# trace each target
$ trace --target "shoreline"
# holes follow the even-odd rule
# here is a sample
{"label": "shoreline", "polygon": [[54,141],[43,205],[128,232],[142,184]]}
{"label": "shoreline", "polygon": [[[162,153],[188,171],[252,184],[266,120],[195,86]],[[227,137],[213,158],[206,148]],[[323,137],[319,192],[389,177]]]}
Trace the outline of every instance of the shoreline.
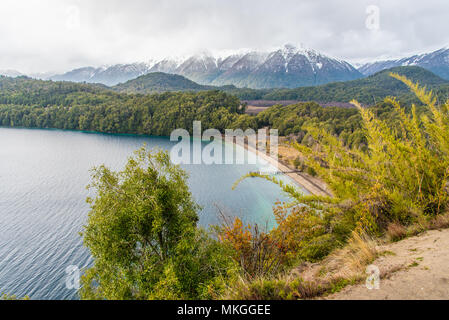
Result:
{"label": "shoreline", "polygon": [[[253,153],[273,166],[280,172],[284,175],[289,177],[296,185],[302,188],[306,191],[312,195],[321,196],[333,196],[329,192],[319,186],[310,179],[300,172],[295,172],[280,160],[274,158],[267,154],[259,152],[258,150],[251,146],[246,143],[242,145],[235,140],[233,144],[244,148],[249,152]],[[222,139],[223,142],[227,142],[223,138]]]}
{"label": "shoreline", "polygon": [[[284,175],[289,177],[296,185],[302,188],[310,194],[318,196],[332,196],[329,192],[315,183],[309,178],[300,172],[292,172],[293,169],[289,168],[287,164],[264,153],[260,153],[260,152],[245,142],[243,146],[236,141],[233,141],[233,144],[242,147],[248,151],[253,153],[273,166]],[[103,134],[108,135],[131,136],[155,138],[171,138],[167,136],[159,136],[129,133],[109,133],[93,131],[74,130],[55,128],[36,128],[20,127],[0,126],[0,128],[11,129],[42,130],[74,132],[89,134]],[[226,142],[222,135],[222,142],[226,143]]]}

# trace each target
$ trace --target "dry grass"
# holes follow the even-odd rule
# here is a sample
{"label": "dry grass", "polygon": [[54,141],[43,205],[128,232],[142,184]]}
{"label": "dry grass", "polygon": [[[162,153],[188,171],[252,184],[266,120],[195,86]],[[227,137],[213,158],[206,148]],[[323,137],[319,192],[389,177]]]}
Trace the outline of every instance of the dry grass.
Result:
{"label": "dry grass", "polygon": [[285,159],[290,162],[294,161],[296,158],[301,157],[301,155],[299,151],[295,148],[292,146],[288,144],[282,144],[278,146],[278,153]]}
{"label": "dry grass", "polygon": [[388,225],[386,234],[387,236],[387,240],[393,242],[401,240],[407,236],[407,229],[403,226],[397,222],[393,222]]}
{"label": "dry grass", "polygon": [[[303,263],[289,272],[272,278],[259,278],[253,281],[249,281],[241,278],[230,286],[223,299],[263,300],[270,299],[278,300],[285,299],[310,299],[319,298],[339,291],[346,286],[358,283],[366,278],[365,269],[381,254],[379,250],[380,240],[377,240],[365,233],[353,232],[352,236],[344,247],[333,252],[325,259],[318,263]],[[449,213],[435,216],[432,220],[424,219],[420,220],[407,228],[397,223],[389,224],[387,232],[387,241],[397,241],[411,235],[415,235],[430,229],[438,229],[449,228]],[[388,278],[397,271],[401,270],[406,266],[398,265],[381,273],[381,278]]]}
{"label": "dry grass", "polygon": [[225,296],[221,297],[225,300],[287,300],[310,299],[322,295],[328,290],[329,284],[319,280],[310,281],[306,281],[299,277],[289,274],[269,279],[265,278],[261,278],[250,281],[241,278],[230,287]]}
{"label": "dry grass", "polygon": [[[438,215],[429,220],[428,218],[424,217],[418,218],[418,221],[411,225],[407,227],[406,232],[406,237],[417,235],[428,230],[438,230],[442,229],[449,228],[449,212],[442,214]],[[387,240],[391,240],[388,237]],[[397,241],[396,239],[391,241]]]}
{"label": "dry grass", "polygon": [[430,224],[429,229],[435,230],[440,229],[444,229],[449,227],[449,213],[445,213],[437,216],[433,219],[430,221],[429,226]]}
{"label": "dry grass", "polygon": [[365,272],[366,266],[372,262],[378,256],[377,247],[377,242],[371,237],[366,234],[361,234],[353,232],[352,236],[347,245],[343,248],[335,251],[320,263],[304,263],[291,271],[274,278],[260,278],[251,282],[241,278],[229,287],[224,299],[264,300],[269,299],[279,300],[284,299],[313,299],[331,293],[337,292],[347,285],[354,284],[358,282],[366,277]]}
{"label": "dry grass", "polygon": [[323,261],[322,266],[327,271],[325,275],[322,275],[323,279],[327,277],[329,282],[341,281],[344,280],[357,281],[365,277],[365,272],[366,266],[373,262],[378,255],[378,249],[377,251],[378,242],[372,237],[365,233],[353,232],[346,246],[341,249],[336,250]]}

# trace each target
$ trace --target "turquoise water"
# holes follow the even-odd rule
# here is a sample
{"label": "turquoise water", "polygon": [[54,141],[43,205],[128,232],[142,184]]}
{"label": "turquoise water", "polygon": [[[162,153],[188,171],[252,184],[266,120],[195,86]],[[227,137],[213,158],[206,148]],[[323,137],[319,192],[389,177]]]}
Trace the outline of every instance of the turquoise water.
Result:
{"label": "turquoise water", "polygon": [[[90,180],[89,168],[104,164],[116,170],[122,169],[131,153],[145,143],[148,147],[159,147],[168,150],[174,143],[165,138],[73,132],[69,131],[0,128],[0,292],[21,296],[27,295],[34,299],[77,299],[76,290],[65,288],[66,268],[72,264],[82,269],[92,262],[88,250],[83,247],[79,233],[86,221],[89,208],[85,201],[90,192],[85,188]],[[246,222],[273,225],[272,206],[276,200],[288,200],[281,192],[277,186],[262,179],[245,179],[234,192],[231,187],[236,180],[247,172],[257,170],[257,165],[182,165],[190,174],[188,183],[195,199],[203,208],[200,214],[200,224],[204,226],[220,223],[217,206],[231,216],[239,216]]]}

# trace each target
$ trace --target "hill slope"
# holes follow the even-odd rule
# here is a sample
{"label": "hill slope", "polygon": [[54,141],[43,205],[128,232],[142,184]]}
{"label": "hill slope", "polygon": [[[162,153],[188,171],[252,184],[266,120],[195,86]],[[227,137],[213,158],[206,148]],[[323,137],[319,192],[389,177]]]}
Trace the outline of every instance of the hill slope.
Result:
{"label": "hill slope", "polygon": [[59,105],[68,106],[76,103],[77,98],[82,96],[84,100],[88,100],[92,97],[118,95],[107,87],[101,84],[89,84],[70,82],[58,82],[34,79],[24,76],[15,77],[15,78],[0,76],[0,104],[27,105],[32,105],[44,107],[48,105]]}
{"label": "hill slope", "polygon": [[389,76],[390,71],[406,76],[413,81],[434,89],[447,88],[449,85],[449,81],[443,79],[439,77],[431,72],[419,67],[409,66],[411,67],[398,67],[385,70],[363,79],[343,82],[338,82],[312,87],[301,87],[293,89],[259,90],[242,90],[233,93],[242,99],[267,100],[291,100],[327,102],[348,102],[355,99],[365,104],[374,104],[388,96],[398,96],[409,95],[409,90],[405,85]]}
{"label": "hill slope", "polygon": [[136,93],[143,93],[143,94],[164,92],[173,91],[201,91],[223,89],[232,89],[236,88],[232,86],[230,87],[222,88],[211,86],[201,85],[182,76],[173,74],[169,74],[161,72],[154,72],[141,76],[137,78],[115,86],[112,89],[119,92]]}

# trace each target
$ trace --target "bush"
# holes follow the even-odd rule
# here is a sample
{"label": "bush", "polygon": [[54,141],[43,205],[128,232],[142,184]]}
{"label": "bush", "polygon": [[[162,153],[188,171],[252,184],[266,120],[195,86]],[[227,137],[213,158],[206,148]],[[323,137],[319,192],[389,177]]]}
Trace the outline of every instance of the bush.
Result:
{"label": "bush", "polygon": [[[390,75],[408,85],[421,101],[426,109],[418,112],[416,106],[412,107],[408,114],[395,98],[387,98],[384,104],[389,104],[394,110],[393,127],[387,120],[377,117],[374,111],[363,107],[357,102],[353,101],[360,114],[363,126],[363,138],[359,138],[367,143],[365,148],[349,145],[330,132],[316,126],[312,123],[305,123],[302,128],[307,133],[300,144],[295,144],[309,173],[318,176],[327,183],[334,197],[304,195],[294,187],[285,184],[274,177],[254,174],[247,176],[258,176],[278,184],[292,199],[291,203],[281,205],[274,209],[278,226],[271,231],[270,235],[284,257],[284,264],[290,265],[299,260],[317,261],[345,242],[353,230],[358,234],[375,234],[380,235],[385,232],[393,239],[400,239],[408,233],[402,225],[411,225],[429,217],[438,216],[447,209],[449,201],[449,104],[438,106],[432,94],[405,78],[396,74]],[[434,220],[436,224],[446,225],[446,219]],[[259,117],[271,116],[269,111]]]}
{"label": "bush", "polygon": [[233,250],[233,258],[240,266],[246,278],[253,279],[260,277],[269,276],[278,273],[280,270],[285,258],[280,243],[273,237],[271,233],[262,232],[257,224],[253,228],[250,226],[244,226],[242,222],[238,217],[231,223],[223,224],[219,231],[219,237],[222,242]]}
{"label": "bush", "polygon": [[171,164],[167,153],[162,151],[148,151],[143,148],[137,151],[134,158],[130,158],[124,170],[120,172],[114,172],[104,166],[94,169],[91,188],[95,188],[97,195],[95,199],[88,199],[91,207],[87,224],[83,233],[85,245],[89,248],[95,263],[82,278],[83,286],[79,294],[84,299],[196,299],[218,295],[224,286],[220,284],[234,268],[234,264],[224,246],[197,227],[199,205],[194,202],[186,184],[186,173],[177,166]]}
{"label": "bush", "polygon": [[407,229],[403,226],[398,223],[390,223],[386,231],[388,239],[393,242],[398,241],[406,237],[407,233]]}

